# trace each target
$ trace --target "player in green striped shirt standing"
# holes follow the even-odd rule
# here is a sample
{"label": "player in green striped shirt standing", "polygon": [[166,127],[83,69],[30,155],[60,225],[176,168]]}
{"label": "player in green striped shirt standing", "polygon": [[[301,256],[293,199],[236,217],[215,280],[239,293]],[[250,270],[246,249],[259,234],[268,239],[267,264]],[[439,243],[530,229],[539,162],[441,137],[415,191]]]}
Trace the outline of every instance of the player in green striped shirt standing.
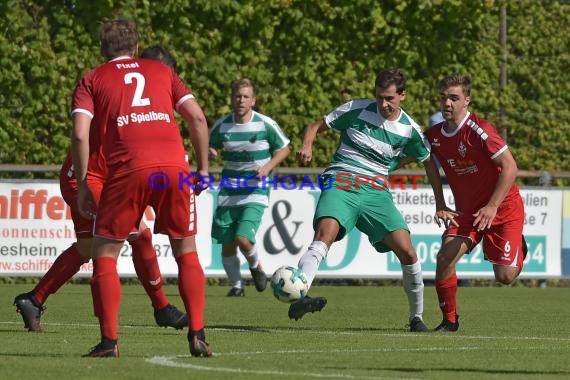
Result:
{"label": "player in green striped shirt standing", "polygon": [[[316,209],[313,222],[315,231],[314,240],[299,261],[299,268],[305,272],[310,286],[316,275],[320,262],[327,257],[329,249],[334,242],[340,240],[355,227],[368,236],[370,243],[379,252],[393,251],[400,261],[403,274],[403,285],[409,301],[409,327],[412,332],[427,332],[428,328],[423,321],[423,278],[420,262],[412,245],[408,227],[393,201],[388,182],[390,165],[403,156],[422,161],[433,188],[438,210],[446,207],[437,170],[430,158],[429,146],[417,124],[400,106],[406,95],[404,74],[399,68],[380,71],[375,80],[375,99],[363,99],[353,100],[335,109],[322,119],[307,126],[304,133],[302,147],[297,153],[297,158],[301,165],[306,165],[311,161],[313,143],[317,133],[332,129],[340,132],[341,138],[336,152],[330,164],[323,174],[327,186],[323,187]],[[289,318],[297,320],[308,312],[320,311],[327,303],[324,297],[306,297],[290,305]],[[370,179],[370,183],[363,183],[366,178]]]}
{"label": "player in green striped shirt standing", "polygon": [[272,170],[286,158],[290,151],[288,138],[274,120],[254,110],[256,99],[256,88],[251,80],[245,78],[233,82],[231,100],[233,112],[220,118],[213,126],[210,133],[210,156],[217,156],[217,149],[222,150],[223,168],[218,197],[218,205],[213,218],[212,231],[213,242],[222,244],[222,263],[232,287],[227,296],[245,296],[240,269],[240,260],[237,254],[237,248],[245,256],[257,291],[262,292],[267,286],[267,276],[261,266],[256,245],[256,233],[260,225],[263,214],[269,203],[269,191],[272,186]]}

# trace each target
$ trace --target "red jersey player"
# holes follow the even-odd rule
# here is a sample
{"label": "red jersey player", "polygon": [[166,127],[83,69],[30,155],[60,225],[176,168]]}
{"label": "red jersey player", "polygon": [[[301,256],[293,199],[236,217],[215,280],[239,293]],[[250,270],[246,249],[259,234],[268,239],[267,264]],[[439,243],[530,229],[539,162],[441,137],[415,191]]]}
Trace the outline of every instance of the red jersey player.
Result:
{"label": "red jersey player", "polygon": [[442,237],[442,245],[437,257],[436,278],[436,289],[443,316],[442,323],[434,330],[440,332],[458,331],[459,326],[456,305],[457,279],[455,266],[461,257],[482,241],[485,258],[492,263],[496,280],[504,284],[510,284],[521,272],[526,254],[526,244],[522,235],[524,220],[524,205],[515,181],[517,174],[517,165],[507,146],[491,123],[469,111],[471,81],[467,76],[455,74],[445,77],[440,83],[440,94],[441,110],[445,120],[429,128],[425,134],[432,148],[431,152],[439,161],[446,175],[455,200],[457,212],[448,210],[437,210],[436,220],[439,225],[442,220],[446,227]]}
{"label": "red jersey player", "polygon": [[[38,332],[44,331],[40,321],[45,303],[50,294],[56,293],[60,287],[71,279],[80,269],[83,264],[91,259],[91,247],[93,228],[93,220],[80,215],[77,205],[77,183],[72,164],[71,153],[66,159],[60,171],[60,187],[63,198],[70,207],[77,241],[63,252],[37,284],[32,291],[18,295],[13,302],[22,316],[25,326],[29,331]],[[141,221],[137,233],[132,233],[129,237],[129,242],[132,247],[132,258],[137,275],[152,303],[156,323],[160,326],[181,329],[188,325],[187,316],[170,303],[163,289],[163,282],[152,241],[150,229]],[[92,133],[90,144],[92,151],[89,167],[88,184],[97,203],[106,177],[106,166],[99,148],[101,144],[99,135]],[[142,53],[141,57],[159,60],[164,63],[173,66],[175,62],[168,52],[160,47],[153,47]]]}
{"label": "red jersey player", "polygon": [[[101,50],[108,62],[92,70],[81,78],[74,93],[73,110],[72,156],[78,182],[78,203],[80,211],[86,216],[97,214],[93,245],[94,268],[92,282],[92,294],[100,325],[101,341],[85,356],[98,357],[118,357],[118,317],[121,294],[121,288],[116,263],[123,241],[129,236],[129,227],[139,222],[147,206],[152,206],[156,213],[155,232],[168,234],[179,269],[178,281],[180,293],[188,315],[188,337],[190,352],[193,356],[211,356],[211,351],[204,338],[205,276],[196,251],[196,217],[194,196],[185,179],[180,187],[176,183],[179,178],[191,178],[178,126],[172,111],[177,109],[190,126],[190,136],[197,156],[197,176],[192,179],[192,184],[197,182],[198,175],[208,176],[208,130],[203,112],[191,93],[172,69],[156,61],[134,58],[138,49],[138,34],[134,23],[123,18],[103,23],[100,34]],[[97,210],[92,207],[88,168],[90,147],[90,131],[92,127],[103,139],[103,153],[108,169],[108,174]]]}

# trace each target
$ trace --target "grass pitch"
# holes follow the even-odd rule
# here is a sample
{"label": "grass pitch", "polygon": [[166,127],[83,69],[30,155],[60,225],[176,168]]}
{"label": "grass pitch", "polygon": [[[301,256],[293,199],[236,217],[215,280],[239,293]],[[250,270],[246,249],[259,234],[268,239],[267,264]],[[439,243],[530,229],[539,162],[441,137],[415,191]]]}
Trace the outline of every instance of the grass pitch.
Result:
{"label": "grass pitch", "polygon": [[[260,294],[251,286],[246,287],[246,298],[225,298],[228,287],[207,286],[206,335],[214,353],[213,358],[193,358],[189,354],[185,331],[160,328],[155,325],[149,300],[139,285],[124,285],[120,318],[119,345],[121,357],[117,360],[80,357],[99,341],[98,322],[93,316],[89,285],[67,285],[48,299],[42,321],[45,333],[27,333],[12,303],[15,295],[31,289],[30,285],[0,284],[0,379],[58,379],[249,379],[570,379],[570,288],[480,287],[459,288],[458,297],[461,328],[459,332],[446,334],[407,332],[407,300],[401,287],[381,286],[313,286],[310,294],[326,296],[329,302],[322,312],[308,315],[296,322],[287,318],[288,305],[276,301],[268,290]],[[426,287],[424,320],[429,327],[435,327],[441,319],[434,287]],[[166,291],[172,303],[183,309],[176,286],[167,286]]]}

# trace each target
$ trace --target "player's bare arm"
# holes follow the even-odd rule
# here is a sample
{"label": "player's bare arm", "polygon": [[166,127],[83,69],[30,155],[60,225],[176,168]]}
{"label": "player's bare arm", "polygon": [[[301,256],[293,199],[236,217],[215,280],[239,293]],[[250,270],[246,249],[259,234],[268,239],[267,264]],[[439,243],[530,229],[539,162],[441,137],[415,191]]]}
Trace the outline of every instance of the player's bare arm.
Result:
{"label": "player's bare arm", "polygon": [[72,115],[72,120],[73,126],[71,138],[71,151],[74,170],[78,185],[78,208],[81,215],[92,220],[96,212],[96,206],[86,181],[89,156],[89,138],[91,122],[91,117],[81,112],[77,112]]}
{"label": "player's bare arm", "polygon": [[201,108],[195,99],[189,99],[180,105],[180,106],[178,111],[184,119],[189,125],[190,137],[194,151],[195,150],[197,166],[195,180],[195,192],[198,196],[202,190],[199,185],[199,179],[209,175],[208,157],[209,153],[209,136],[207,122],[203,112]]}
{"label": "player's bare arm", "polygon": [[441,227],[442,223],[447,227],[451,224],[458,225],[454,218],[459,215],[457,212],[447,207],[443,193],[443,189],[440,174],[431,155],[427,159],[422,162],[427,176],[433,191],[436,203],[436,211],[434,219],[438,226]]}
{"label": "player's bare arm", "polygon": [[398,162],[396,166],[392,171],[395,171],[403,167],[404,167],[410,163],[415,162],[417,162],[417,159],[414,157],[404,157]]}
{"label": "player's bare arm", "polygon": [[296,158],[300,165],[305,166],[309,164],[312,159],[312,150],[313,144],[317,134],[324,131],[328,130],[328,127],[323,119],[320,120],[310,124],[305,128],[303,136],[303,142],[302,146],[300,150],[296,152]]}
{"label": "player's bare arm", "polygon": [[270,172],[282,162],[288,156],[290,152],[290,146],[286,146],[274,152],[272,159],[268,163],[261,167],[257,170],[256,175],[260,178],[268,176]]}
{"label": "player's bare arm", "polygon": [[518,170],[517,165],[510,151],[508,149],[493,160],[501,170],[494,190],[487,204],[474,214],[475,218],[473,225],[480,231],[490,227],[497,212],[498,207],[503,201],[516,179]]}

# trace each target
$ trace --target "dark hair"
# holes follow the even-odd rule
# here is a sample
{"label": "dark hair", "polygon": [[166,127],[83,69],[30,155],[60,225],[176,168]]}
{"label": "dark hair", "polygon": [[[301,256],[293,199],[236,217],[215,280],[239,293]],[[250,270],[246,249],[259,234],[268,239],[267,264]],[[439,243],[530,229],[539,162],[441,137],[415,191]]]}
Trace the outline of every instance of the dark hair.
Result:
{"label": "dark hair", "polygon": [[395,85],[398,94],[401,94],[406,88],[406,81],[404,72],[400,69],[396,68],[382,70],[378,73],[375,82],[375,87],[378,88],[386,89],[392,85]]}
{"label": "dark hair", "polygon": [[470,96],[471,90],[471,80],[468,76],[460,74],[453,74],[445,76],[440,82],[439,87],[441,93],[450,87],[455,87],[459,86],[462,87],[463,93],[466,96]]}
{"label": "dark hair", "polygon": [[124,55],[133,55],[138,44],[139,36],[134,22],[123,18],[119,18],[113,20],[107,21],[102,24],[99,34],[102,52],[106,59],[112,59]]}
{"label": "dark hair", "polygon": [[148,47],[141,52],[140,57],[141,58],[157,60],[166,65],[170,67],[176,71],[177,67],[177,63],[175,58],[170,54],[170,52],[161,46],[157,45],[152,46]]}
{"label": "dark hair", "polygon": [[251,80],[247,78],[244,78],[233,81],[231,85],[232,95],[236,93],[240,88],[245,87],[251,87],[253,91],[253,95],[256,96],[256,88],[255,83]]}

